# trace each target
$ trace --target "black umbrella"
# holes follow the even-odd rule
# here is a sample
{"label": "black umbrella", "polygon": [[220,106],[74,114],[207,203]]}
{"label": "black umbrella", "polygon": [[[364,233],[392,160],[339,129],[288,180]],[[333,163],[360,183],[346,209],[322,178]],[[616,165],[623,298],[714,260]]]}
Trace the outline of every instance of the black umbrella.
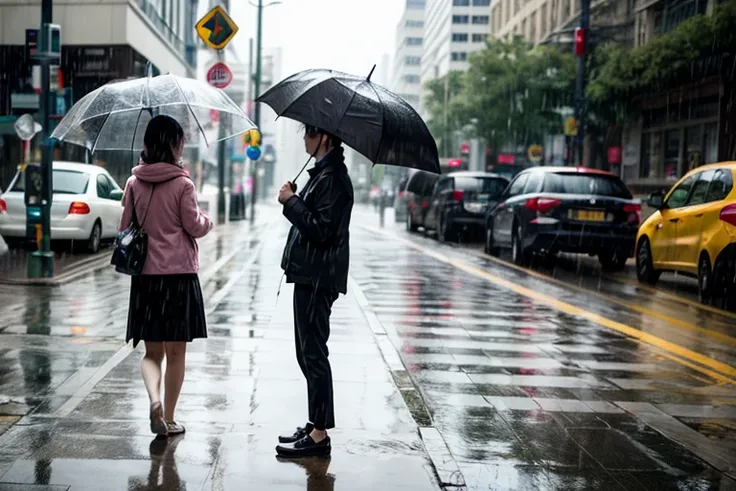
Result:
{"label": "black umbrella", "polygon": [[257,101],[269,105],[279,117],[283,116],[311,126],[316,126],[340,138],[343,142],[374,163],[418,169],[440,174],[440,167],[436,143],[425,123],[412,106],[397,95],[370,81],[373,71],[365,78],[325,69],[313,69],[300,72],[285,79],[259,97]]}

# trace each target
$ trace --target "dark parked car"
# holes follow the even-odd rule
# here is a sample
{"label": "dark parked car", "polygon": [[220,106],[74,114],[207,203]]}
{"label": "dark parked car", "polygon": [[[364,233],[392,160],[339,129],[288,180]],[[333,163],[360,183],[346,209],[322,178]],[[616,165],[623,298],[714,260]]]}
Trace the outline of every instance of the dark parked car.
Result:
{"label": "dark parked car", "polygon": [[484,229],[486,208],[491,201],[498,201],[509,181],[502,177],[494,174],[479,172],[455,172],[440,177],[434,187],[424,219],[425,230],[436,230],[438,240],[445,241],[450,240],[463,236],[468,233],[481,235]]}
{"label": "dark parked car", "polygon": [[405,177],[400,180],[396,191],[396,195],[394,201],[394,205],[395,222],[398,223],[405,222],[407,218],[409,198],[406,188],[409,177]]}
{"label": "dark parked car", "polygon": [[426,214],[429,207],[429,201],[432,195],[433,190],[440,176],[438,174],[422,171],[416,171],[410,175],[405,190],[407,194],[407,209],[406,226],[407,230],[412,232],[417,231],[420,227],[424,227]]}
{"label": "dark parked car", "polygon": [[559,252],[582,253],[597,255],[605,270],[622,270],[628,258],[633,257],[636,236],[641,217],[641,206],[620,178],[608,172],[592,169],[568,167],[536,167],[522,172],[512,181],[497,204],[488,208],[485,247],[487,253],[497,255],[500,248],[511,248],[513,261],[520,265],[528,265],[534,253],[541,252],[552,254]]}

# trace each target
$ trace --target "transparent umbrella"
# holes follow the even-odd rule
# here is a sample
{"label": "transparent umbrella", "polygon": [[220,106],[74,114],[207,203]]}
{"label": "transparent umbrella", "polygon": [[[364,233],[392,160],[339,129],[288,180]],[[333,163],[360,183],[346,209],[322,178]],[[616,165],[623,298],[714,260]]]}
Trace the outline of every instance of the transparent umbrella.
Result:
{"label": "transparent umbrella", "polygon": [[[154,115],[167,115],[173,117],[182,125],[187,141],[197,140],[200,134],[208,146],[214,141],[229,138],[257,127],[225,92],[201,81],[168,74],[107,84],[86,95],[71,108],[52,133],[51,138],[85,147],[92,153],[97,150],[132,150],[143,148],[143,138],[147,124]],[[226,122],[226,131],[222,131],[213,139],[206,134],[205,129],[212,126],[215,121]]]}

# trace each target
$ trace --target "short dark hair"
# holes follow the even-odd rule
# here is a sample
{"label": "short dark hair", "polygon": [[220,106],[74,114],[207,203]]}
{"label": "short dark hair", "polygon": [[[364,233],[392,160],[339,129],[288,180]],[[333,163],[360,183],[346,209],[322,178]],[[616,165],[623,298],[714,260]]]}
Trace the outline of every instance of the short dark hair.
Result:
{"label": "short dark hair", "polygon": [[323,129],[313,125],[309,125],[305,124],[304,127],[305,134],[309,136],[321,135],[325,135],[328,137],[328,141],[332,147],[336,148],[342,146],[342,139],[328,132]]}
{"label": "short dark hair", "polygon": [[146,130],[144,137],[144,143],[145,147],[141,154],[141,158],[143,162],[149,164],[163,162],[178,165],[174,156],[174,149],[179,147],[184,139],[184,134],[182,126],[172,117],[165,115],[159,115],[152,118],[148,124]]}

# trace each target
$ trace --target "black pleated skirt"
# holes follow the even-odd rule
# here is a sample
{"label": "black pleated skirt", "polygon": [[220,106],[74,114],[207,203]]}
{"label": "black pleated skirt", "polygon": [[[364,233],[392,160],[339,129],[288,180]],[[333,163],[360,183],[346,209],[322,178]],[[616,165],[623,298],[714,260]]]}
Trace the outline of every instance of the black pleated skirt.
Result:
{"label": "black pleated skirt", "polygon": [[132,339],[134,348],[141,340],[152,342],[190,342],[194,339],[207,337],[206,321],[203,297],[200,282],[197,274],[180,274],[176,275],[142,275],[132,276],[127,326],[126,343]]}

